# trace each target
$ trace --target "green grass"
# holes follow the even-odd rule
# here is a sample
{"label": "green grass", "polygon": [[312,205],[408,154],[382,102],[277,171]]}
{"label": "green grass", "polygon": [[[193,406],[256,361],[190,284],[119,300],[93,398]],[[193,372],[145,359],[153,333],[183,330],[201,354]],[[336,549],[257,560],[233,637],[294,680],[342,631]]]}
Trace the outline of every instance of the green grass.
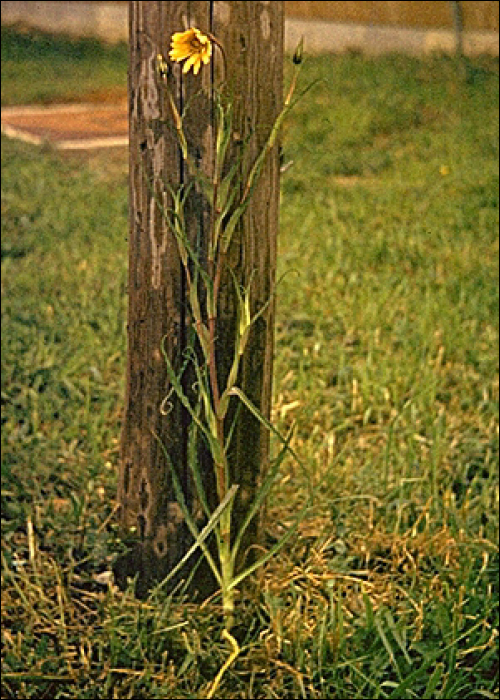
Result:
{"label": "green grass", "polygon": [[111,99],[126,96],[128,46],[124,42],[109,47],[95,39],[85,38],[76,40],[60,36],[54,36],[32,30],[1,26],[1,47],[2,77],[1,98],[2,106],[36,103],[73,102],[83,100]]}
{"label": "green grass", "polygon": [[[453,60],[437,56],[422,60],[395,55],[372,59],[352,55],[308,58],[302,84],[321,79],[296,108],[284,134],[286,158],[295,162],[283,177],[279,265],[280,283],[276,341],[274,421],[284,430],[296,420],[295,448],[308,466],[315,488],[314,513],[301,525],[300,534],[258,576],[240,604],[235,632],[243,652],[223,678],[219,698],[494,698],[498,690],[498,62],[486,58],[469,63],[466,81]],[[123,545],[116,533],[114,513],[125,356],[127,221],[126,154],[76,158],[2,138],[2,698],[202,698],[226,658],[219,607],[213,602],[199,607],[156,589],[144,603],[107,585],[106,574]],[[11,37],[10,67],[1,84],[4,103],[37,99],[17,68],[41,41],[51,63],[72,41]],[[292,461],[283,470],[267,511],[267,539],[270,546],[301,505],[306,484]],[[100,45],[96,52],[118,77],[126,73],[126,58]],[[105,78],[98,59],[93,78],[98,89]],[[31,72],[44,70],[34,57]]]}

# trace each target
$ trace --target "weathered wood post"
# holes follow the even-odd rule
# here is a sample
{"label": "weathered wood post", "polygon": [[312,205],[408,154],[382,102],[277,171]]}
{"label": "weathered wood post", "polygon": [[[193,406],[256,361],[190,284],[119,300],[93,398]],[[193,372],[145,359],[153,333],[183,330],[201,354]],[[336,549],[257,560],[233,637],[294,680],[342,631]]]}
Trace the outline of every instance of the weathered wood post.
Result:
{"label": "weathered wood post", "polygon": [[[157,53],[167,58],[172,34],[192,26],[215,35],[224,46],[227,64],[226,82],[234,94],[235,111],[232,157],[236,158],[241,144],[250,138],[242,168],[247,170],[265,142],[282,104],[283,34],[283,2],[245,1],[234,2],[180,1],[130,1],[129,117],[130,121],[130,206],[128,348],[125,408],[122,435],[118,496],[121,525],[126,529],[135,528],[137,540],[130,554],[118,561],[115,570],[119,584],[138,573],[137,594],[144,595],[154,582],[163,579],[192,543],[176,500],[166,462],[155,434],[161,439],[182,479],[186,494],[191,488],[187,457],[189,416],[174,397],[169,398],[169,412],[160,410],[169,388],[165,361],[161,352],[162,338],[172,363],[180,368],[188,337],[186,287],[176,243],[156,202],[168,207],[171,203],[166,183],[174,188],[190,180],[179,151],[166,96],[157,69]],[[279,197],[279,159],[276,150],[268,159],[260,182],[229,252],[229,264],[241,284],[252,282],[253,313],[262,307],[274,293]],[[217,49],[212,62],[197,75],[183,75],[180,66],[174,65],[168,81],[180,111],[189,105],[185,126],[192,155],[208,174],[212,171],[214,148],[214,111],[212,87],[221,79],[222,60]],[[240,414],[234,448],[229,455],[233,481],[240,485],[234,510],[236,523],[242,518],[268,460],[269,435],[245,408]],[[266,417],[270,414],[272,382],[274,306],[273,302],[252,329],[238,383]],[[221,287],[217,333],[217,362],[223,374],[230,370],[236,315],[234,288],[229,272]],[[190,193],[187,215],[191,241],[202,249],[206,242],[207,210],[202,196],[195,186]],[[208,454],[200,453],[208,488],[213,490],[213,472]],[[210,589],[201,566],[194,582],[203,593]],[[258,522],[247,531],[247,548],[258,541]],[[185,389],[190,392],[189,377],[184,377]]]}

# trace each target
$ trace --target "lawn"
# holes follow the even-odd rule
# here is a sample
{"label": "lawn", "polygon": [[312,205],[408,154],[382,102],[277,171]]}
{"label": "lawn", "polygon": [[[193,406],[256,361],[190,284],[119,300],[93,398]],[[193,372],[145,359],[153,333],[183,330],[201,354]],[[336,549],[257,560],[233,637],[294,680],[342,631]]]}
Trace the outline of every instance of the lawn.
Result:
{"label": "lawn", "polygon": [[[259,573],[241,601],[235,630],[242,652],[221,682],[218,698],[495,698],[498,690],[498,60],[482,57],[461,65],[444,55],[418,59],[395,54],[375,59],[354,55],[306,57],[301,83],[314,86],[293,111],[284,132],[285,161],[294,161],[283,176],[273,419],[284,432],[295,422],[294,448],[308,468],[307,479],[292,460],[284,464],[268,505],[266,541],[270,547],[302,504],[309,484],[314,488],[314,508],[282,552]],[[114,518],[125,359],[127,224],[126,152],[76,157],[2,138],[2,698],[202,698],[227,657],[217,603],[197,605],[157,589],[143,602],[110,585],[108,572],[123,547]],[[2,32],[2,103],[73,100],[100,92],[124,94],[127,50],[45,36]],[[51,72],[46,88],[31,79]]]}

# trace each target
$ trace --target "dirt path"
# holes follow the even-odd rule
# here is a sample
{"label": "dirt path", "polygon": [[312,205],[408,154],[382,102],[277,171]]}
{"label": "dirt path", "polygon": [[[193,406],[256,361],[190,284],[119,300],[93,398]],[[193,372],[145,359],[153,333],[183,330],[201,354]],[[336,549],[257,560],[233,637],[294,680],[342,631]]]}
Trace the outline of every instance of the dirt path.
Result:
{"label": "dirt path", "polygon": [[126,99],[116,104],[92,104],[94,103],[60,105],[7,107],[1,108],[1,130],[5,135],[35,144],[49,143],[59,150],[88,150],[98,148],[123,147],[128,144],[128,117]]}

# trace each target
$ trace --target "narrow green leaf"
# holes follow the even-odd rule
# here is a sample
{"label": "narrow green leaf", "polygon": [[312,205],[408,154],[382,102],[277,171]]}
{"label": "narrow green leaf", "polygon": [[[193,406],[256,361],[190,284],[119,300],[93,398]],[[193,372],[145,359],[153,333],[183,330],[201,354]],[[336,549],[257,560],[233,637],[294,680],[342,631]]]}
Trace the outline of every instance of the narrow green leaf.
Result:
{"label": "narrow green leaf", "polygon": [[218,581],[221,586],[221,580],[218,575],[218,569],[209,552],[204,543],[207,538],[218,524],[226,508],[230,508],[235,495],[238,489],[238,485],[233,485],[228,491],[210,518],[208,522],[200,532],[196,538],[194,543],[184,556],[167,576],[168,581],[181,568],[192,555],[199,546],[202,550],[204,555],[209,561],[211,567]]}
{"label": "narrow green leaf", "polygon": [[196,411],[191,404],[188,398],[185,394],[179,379],[173,368],[167,353],[162,342],[161,348],[167,367],[168,378],[175,392],[182,404],[188,411],[192,419],[208,440],[211,451],[213,455],[219,454],[220,450],[220,447],[217,441],[203,422],[199,417]]}
{"label": "narrow green leaf", "polygon": [[234,432],[238,424],[240,412],[242,407],[241,403],[237,403],[236,409],[232,418],[231,424],[229,428],[224,447],[226,454],[228,454]]}
{"label": "narrow green leaf", "polygon": [[289,450],[289,445],[293,432],[293,427],[286,439],[284,445],[276,459],[274,461],[257,493],[256,497],[248,510],[244,519],[240,527],[232,549],[232,553],[233,561],[235,561],[244,534],[249,525],[267,496],[271,489],[275,481],[277,474],[285,456]]}
{"label": "narrow green leaf", "polygon": [[412,661],[407,651],[406,646],[403,641],[400,634],[393,617],[390,611],[386,611],[385,616],[392,633],[408,664],[412,666]]}
{"label": "narrow green leaf", "polygon": [[286,543],[296,531],[300,523],[303,519],[310,506],[308,504],[304,506],[296,517],[293,523],[284,534],[273,546],[269,551],[232,580],[227,589],[229,591],[238,586],[241,581],[242,581],[263,565],[275,555]]}
{"label": "narrow green leaf", "polygon": [[204,406],[205,420],[202,424],[204,425],[206,433],[205,434],[210,436],[209,444],[213,458],[216,463],[220,463],[223,458],[223,447],[219,442],[217,435],[217,419],[212,404],[211,394],[206,376],[206,372],[203,372],[195,357],[194,367],[197,378],[197,384],[199,397]]}
{"label": "narrow green leaf", "polygon": [[405,677],[396,687],[389,697],[389,700],[400,700],[405,697],[406,690],[415,687],[416,683],[423,677],[427,675],[429,669],[435,662],[438,657],[441,653],[440,651],[431,657],[419,668]]}
{"label": "narrow green leaf", "polygon": [[192,474],[197,494],[206,516],[210,518],[211,514],[202,477],[200,473],[198,447],[199,443],[198,438],[199,431],[195,423],[192,423],[189,429],[188,440],[188,464]]}
{"label": "narrow green leaf", "polygon": [[239,221],[248,207],[248,199],[245,204],[240,204],[233,212],[230,217],[228,222],[224,229],[222,236],[222,251],[226,254],[228,250],[237,225]]}
{"label": "narrow green leaf", "polygon": [[[200,546],[220,586],[221,584],[221,578],[217,567],[208,549],[201,538],[201,534],[196,525],[186,504],[183,490],[174,467],[172,463],[168,452],[156,433],[152,433],[157,439],[164,454],[172,477],[172,481],[177,501],[183,513],[187,525],[195,541],[195,548]],[[169,574],[163,583],[165,583],[181,568],[177,565]]]}
{"label": "narrow green leaf", "polygon": [[343,598],[340,596],[337,601],[336,608],[336,616],[337,626],[339,645],[340,652],[342,653],[345,642],[344,620],[343,605]]}
{"label": "narrow green leaf", "polygon": [[232,103],[228,104],[226,109],[224,108],[219,95],[216,103],[218,122],[217,127],[216,150],[216,175],[218,180],[223,169],[225,161],[227,149],[231,139],[232,129]]}
{"label": "narrow green leaf", "polygon": [[[231,395],[237,396],[246,407],[264,426],[278,438],[282,444],[286,444],[286,440],[276,428],[260,411],[245,394],[239,387],[233,387],[228,393]],[[314,494],[309,474],[304,464],[297,454],[289,444],[287,449],[301,468],[306,476],[311,498]]]}
{"label": "narrow green leaf", "polygon": [[402,680],[402,675],[394,653],[390,643],[388,639],[382,626],[381,620],[379,616],[375,617],[375,625],[378,632],[381,640],[397,673],[400,680]]}
{"label": "narrow green leaf", "polygon": [[172,463],[168,452],[156,433],[152,432],[158,441],[167,461],[171,474],[176,497],[190,531],[195,541],[194,543],[177,565],[170,571],[164,582],[165,583],[172,578],[191,556],[198,547],[201,548],[220,586],[222,586],[222,579],[218,568],[208,548],[204,542],[218,524],[226,508],[230,506],[238,489],[238,485],[234,485],[230,488],[221,502],[212,514],[208,522],[200,532],[186,504],[183,490],[174,467]]}
{"label": "narrow green leaf", "polygon": [[438,663],[436,667],[430,677],[426,688],[423,695],[424,700],[435,700],[436,696],[435,692],[438,684],[441,679],[444,671],[444,664]]}
{"label": "narrow green leaf", "polygon": [[218,192],[218,198],[217,202],[220,208],[227,202],[230,195],[233,201],[234,199],[234,195],[242,194],[240,186],[243,179],[241,173],[243,159],[246,151],[249,138],[247,138],[236,154],[226,174],[224,175],[219,183]]}

